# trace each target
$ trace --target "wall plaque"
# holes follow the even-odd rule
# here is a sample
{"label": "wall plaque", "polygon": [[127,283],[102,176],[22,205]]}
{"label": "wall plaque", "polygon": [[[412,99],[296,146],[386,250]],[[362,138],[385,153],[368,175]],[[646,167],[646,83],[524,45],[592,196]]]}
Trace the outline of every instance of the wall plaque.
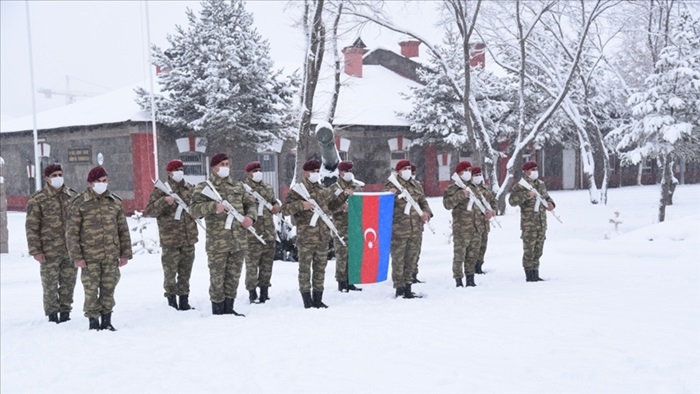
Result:
{"label": "wall plaque", "polygon": [[91,147],[84,147],[82,148],[69,148],[67,157],[69,163],[91,163],[92,161]]}

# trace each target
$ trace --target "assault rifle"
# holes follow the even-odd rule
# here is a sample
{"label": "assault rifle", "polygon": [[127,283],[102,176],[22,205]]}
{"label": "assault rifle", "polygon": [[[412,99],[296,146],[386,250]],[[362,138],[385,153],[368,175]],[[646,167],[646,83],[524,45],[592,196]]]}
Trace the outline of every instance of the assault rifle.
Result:
{"label": "assault rifle", "polygon": [[[246,191],[257,200],[258,204],[258,216],[263,216],[263,208],[267,208],[268,210],[272,212],[273,204],[269,202],[261,195],[256,191],[252,189],[249,185],[242,181],[242,183]],[[277,213],[278,218],[287,224],[291,227],[293,226],[279,213]]]}
{"label": "assault rifle", "polygon": [[[404,210],[404,214],[409,215],[411,208],[415,209],[417,213],[421,216],[423,216],[424,212],[410,194],[398,181],[395,174],[392,173],[388,178],[388,179],[396,188],[400,193],[396,196],[399,198],[404,198],[407,202],[406,206]],[[435,234],[435,230],[432,226],[429,221],[425,223],[434,235]]]}
{"label": "assault rifle", "polygon": [[[233,220],[234,219],[242,223],[246,218],[236,210],[228,201],[223,199],[209,181],[207,181],[208,185],[200,192],[205,196],[223,205],[227,211],[228,215],[227,219],[225,223],[225,229],[231,229]],[[262,237],[258,235],[254,227],[251,225],[246,229],[250,232],[263,244],[266,244]]]}
{"label": "assault rifle", "polygon": [[[529,191],[534,192],[537,200],[535,204],[534,210],[539,211],[541,205],[546,209],[548,209],[548,204],[546,200],[540,195],[540,193],[523,178],[521,178],[518,184],[525,188]],[[550,211],[555,218],[558,222],[563,223],[560,217],[553,210]]]}
{"label": "assault rifle", "polygon": [[[178,205],[175,214],[174,219],[180,221],[181,217],[183,211],[191,216],[189,208],[182,198],[177,194],[173,192],[169,184],[165,183],[158,179],[154,182],[155,187],[167,194],[168,196],[173,197]],[[194,220],[200,227],[205,228],[200,219],[193,218]]]}
{"label": "assault rifle", "polygon": [[312,204],[313,208],[313,215],[309,225],[312,227],[316,226],[319,216],[327,226],[343,245],[346,246],[346,245],[333,223],[330,217],[326,214],[315,200],[311,198],[310,194],[306,188],[303,183],[295,183],[291,189],[301,196],[303,199]]}
{"label": "assault rifle", "polygon": [[[481,198],[477,197],[475,193],[465,184],[461,178],[457,173],[453,173],[451,178],[455,183],[459,187],[464,190],[469,194],[470,202],[476,205],[483,214],[486,215],[487,211],[492,211],[493,209],[485,198],[482,195]],[[499,228],[503,228],[494,215],[489,220],[489,222],[495,222]]]}

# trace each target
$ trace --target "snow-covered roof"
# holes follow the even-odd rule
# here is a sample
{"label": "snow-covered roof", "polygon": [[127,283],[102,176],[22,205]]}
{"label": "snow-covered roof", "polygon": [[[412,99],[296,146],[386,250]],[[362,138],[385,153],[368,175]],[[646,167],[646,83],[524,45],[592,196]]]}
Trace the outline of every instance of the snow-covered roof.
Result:
{"label": "snow-covered roof", "polygon": [[[135,88],[142,87],[149,89],[149,83],[138,83],[102,95],[89,98],[64,106],[37,113],[37,130],[43,130],[74,126],[81,126],[116,123],[128,121],[151,121],[151,112],[144,111],[135,101],[136,97]],[[7,120],[3,119],[0,128],[1,133],[33,130],[33,120],[31,115]]]}
{"label": "snow-covered roof", "polygon": [[[403,77],[379,65],[364,65],[362,78],[352,77],[342,72],[341,79],[341,87],[333,125],[407,126],[411,124],[408,120],[397,115],[397,111],[406,113],[412,111],[411,102],[403,98],[402,94],[409,94],[411,87],[420,87],[418,83]],[[319,83],[314,102],[314,123],[326,120],[333,90],[333,78],[323,78]]]}

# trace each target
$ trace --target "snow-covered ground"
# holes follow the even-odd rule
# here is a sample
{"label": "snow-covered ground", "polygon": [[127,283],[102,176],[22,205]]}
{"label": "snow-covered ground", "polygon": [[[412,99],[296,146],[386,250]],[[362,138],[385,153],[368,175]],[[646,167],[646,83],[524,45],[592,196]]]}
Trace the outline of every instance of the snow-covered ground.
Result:
{"label": "snow-covered ground", "polygon": [[[589,205],[587,191],[552,192],[563,225],[551,219],[540,274],[547,282],[526,283],[521,265],[518,213],[512,209],[500,218],[503,229],[493,229],[485,265],[486,275],[477,276],[477,288],[455,288],[451,273],[452,248],[448,241],[450,214],[443,209],[439,198],[430,199],[437,234],[425,233],[419,277],[427,282],[413,287],[427,296],[416,300],[394,299],[390,282],[362,286],[365,291],[342,294],[336,291],[333,261],[327,266],[325,302],[331,307],[326,310],[304,310],[297,287],[296,263],[275,262],[270,301],[262,305],[248,305],[242,281],[235,309],[248,317],[212,316],[208,295],[208,275],[203,235],[197,249],[191,296],[194,311],[180,312],[168,307],[163,297],[160,255],[137,255],[122,271],[113,319],[117,332],[91,332],[82,314],[83,290],[78,280],[72,321],[58,325],[48,323],[43,315],[38,264],[27,255],[23,213],[9,213],[10,253],[1,255],[1,333],[0,390],[4,393],[206,393],[304,393],[700,393],[700,185],[679,186],[665,223],[655,223],[659,186],[610,189],[608,206]],[[619,234],[612,234],[614,210],[620,211]],[[157,231],[154,221],[145,232],[155,239]]]}

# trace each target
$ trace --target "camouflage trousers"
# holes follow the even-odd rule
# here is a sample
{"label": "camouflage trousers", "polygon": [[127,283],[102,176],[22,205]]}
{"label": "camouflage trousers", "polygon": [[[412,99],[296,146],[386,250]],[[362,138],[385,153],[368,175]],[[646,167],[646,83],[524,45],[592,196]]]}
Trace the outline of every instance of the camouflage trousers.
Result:
{"label": "camouflage trousers", "polygon": [[421,247],[420,242],[422,239],[422,234],[417,234],[413,236],[403,238],[393,237],[391,243],[391,255],[392,275],[393,287],[398,288],[412,283],[412,279],[415,267],[413,266],[417,263],[419,256]]}
{"label": "camouflage trousers", "polygon": [[209,255],[208,265],[210,276],[210,283],[209,294],[211,302],[219,303],[228,298],[235,299],[240,278],[245,255],[245,251],[239,250],[222,253]]}
{"label": "camouflage trousers", "polygon": [[195,247],[192,245],[175,248],[167,248],[163,247],[162,252],[162,258],[161,258],[164,276],[164,296],[167,297],[177,295],[189,295],[190,289],[190,281],[195,255]]}
{"label": "camouflage trousers", "polygon": [[329,242],[328,238],[317,242],[297,242],[298,254],[299,259],[298,276],[299,290],[303,293],[311,290],[320,291],[324,290],[325,270],[328,262]]}
{"label": "camouflage trousers", "polygon": [[88,261],[85,268],[81,268],[81,280],[84,290],[85,295],[84,308],[84,316],[90,318],[96,318],[107,313],[111,313],[115,305],[114,293],[121,276],[118,264],[118,259],[113,260],[97,261]]}
{"label": "camouflage trousers", "polygon": [[525,270],[535,270],[539,269],[540,262],[539,261],[543,253],[543,248],[546,237],[544,230],[531,229],[522,233],[521,237],[523,244],[523,254],[522,263]]}
{"label": "camouflage trousers", "polygon": [[422,249],[423,234],[422,231],[419,235],[418,241],[418,253],[416,253],[414,261],[411,262],[412,275],[417,277],[419,270],[418,265],[420,256]]}
{"label": "camouflage trousers", "polygon": [[453,264],[452,268],[453,272],[453,278],[458,279],[462,278],[466,275],[471,275],[475,274],[475,264],[479,256],[481,248],[482,234],[477,232],[467,231],[457,231],[454,233],[453,256]]}
{"label": "camouflage trousers", "polygon": [[72,308],[74,294],[74,290],[76,285],[78,270],[68,256],[62,257],[47,258],[44,262],[40,264],[40,273],[43,292],[43,307],[46,315],[59,312],[70,312]]}
{"label": "camouflage trousers", "polygon": [[264,287],[271,287],[271,279],[275,250],[275,244],[274,240],[270,241],[266,240],[267,245],[251,245],[250,241],[246,255],[245,264],[246,270],[245,285],[247,290],[255,290],[257,286]]}
{"label": "camouflage trousers", "polygon": [[348,241],[347,236],[343,235],[343,240],[346,244],[344,246],[336,237],[333,241],[335,250],[336,266],[335,278],[337,282],[348,281],[348,250],[347,246],[346,246]]}
{"label": "camouflage trousers", "polygon": [[485,253],[487,248],[489,233],[488,229],[487,231],[481,232],[481,243],[479,251],[477,258],[477,262],[478,261],[484,262]]}

